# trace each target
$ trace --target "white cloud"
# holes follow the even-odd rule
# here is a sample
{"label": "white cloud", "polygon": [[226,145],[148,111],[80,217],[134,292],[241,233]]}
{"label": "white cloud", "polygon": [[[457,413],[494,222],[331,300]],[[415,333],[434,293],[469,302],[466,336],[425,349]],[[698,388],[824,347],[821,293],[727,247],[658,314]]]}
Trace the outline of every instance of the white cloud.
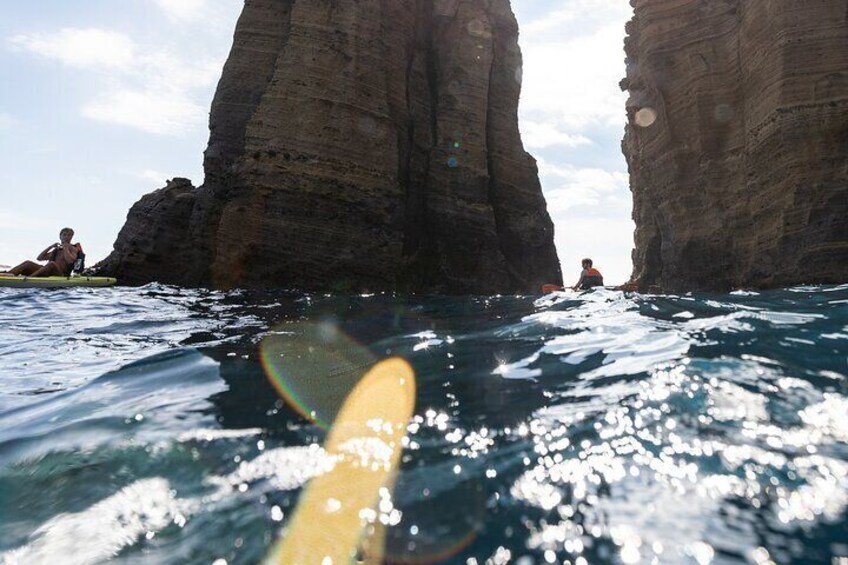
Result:
{"label": "white cloud", "polygon": [[[53,234],[54,228],[45,218],[6,208],[0,208],[0,266],[4,268],[16,265],[26,259],[34,259],[39,252],[50,243],[50,233],[57,239],[59,234]],[[31,240],[37,240],[36,249],[32,248]],[[41,241],[46,234],[48,239]]]}
{"label": "white cloud", "polygon": [[7,230],[32,231],[39,231],[45,229],[50,224],[43,218],[26,214],[16,210],[0,209],[0,229]]}
{"label": "white cloud", "polygon": [[10,131],[15,128],[18,124],[18,120],[8,113],[0,112],[0,132]]}
{"label": "white cloud", "polygon": [[567,7],[522,24],[521,43],[524,54],[523,89],[521,107],[522,118],[527,121],[554,123],[558,129],[579,134],[591,125],[615,125],[624,123],[626,95],[621,92],[618,85],[625,73],[623,45],[624,25],[633,12],[626,0],[570,0]]}
{"label": "white cloud", "polygon": [[115,89],[88,103],[82,109],[83,116],[97,121],[133,127],[153,134],[166,135],[179,135],[202,124],[205,110],[186,93],[179,90],[172,91]]}
{"label": "white cloud", "polygon": [[147,169],[138,174],[139,177],[154,183],[158,186],[165,186],[168,176],[157,171],[149,169]]}
{"label": "white cloud", "polygon": [[578,168],[568,165],[558,165],[539,159],[540,174],[559,180],[562,188],[572,188],[582,186],[591,186],[600,192],[612,192],[618,190],[626,189],[628,185],[628,175],[622,172],[595,168]]}
{"label": "white cloud", "polygon": [[592,141],[583,135],[566,133],[559,130],[555,125],[548,123],[542,123],[526,120],[521,125],[522,137],[526,146],[530,148],[542,149],[554,146],[573,147],[584,145],[591,145]]}
{"label": "white cloud", "polygon": [[129,37],[117,32],[93,28],[83,29],[66,28],[52,34],[42,33],[15,35],[8,40],[13,49],[26,50],[50,59],[56,59],[69,66],[87,69],[110,68],[108,69],[124,68],[132,63],[135,52],[135,45]]}
{"label": "white cloud", "polygon": [[205,126],[209,88],[217,78],[223,63],[222,58],[205,57],[195,58],[160,47],[146,48],[135,45],[129,37],[112,31],[92,29],[64,29],[53,34],[23,34],[13,37],[10,41],[14,48],[29,51],[72,67],[85,69],[98,75],[99,87],[94,98],[84,103],[81,110],[83,116],[97,121],[136,128],[149,133],[161,135],[181,135]]}
{"label": "white cloud", "polygon": [[581,260],[586,257],[592,258],[596,267],[603,273],[606,285],[619,285],[629,280],[632,269],[630,253],[633,247],[633,224],[615,219],[576,216],[556,219],[555,238],[564,278],[566,284],[574,284],[579,278]]}
{"label": "white cloud", "polygon": [[207,0],[155,0],[155,2],[166,14],[171,19],[184,22],[203,19],[207,14],[209,8]]}
{"label": "white cloud", "polygon": [[556,226],[555,241],[567,283],[571,283],[572,274],[576,282],[581,258],[591,257],[604,275],[606,284],[621,284],[629,279],[632,269],[630,254],[633,244],[634,225],[629,219],[630,206],[628,174],[621,172],[588,167],[582,168],[569,165],[559,165],[540,160],[539,165],[549,212]]}
{"label": "white cloud", "polygon": [[580,168],[568,165],[560,166],[539,160],[540,175],[545,191],[549,211],[552,215],[561,214],[575,208],[584,207],[596,208],[592,215],[601,216],[613,216],[620,213],[622,206],[629,206],[628,195],[629,179],[626,173],[595,168]]}
{"label": "white cloud", "polygon": [[190,59],[175,52],[160,49],[149,53],[139,60],[135,70],[136,78],[144,83],[158,87],[171,86],[181,88],[205,88],[214,84],[220,75],[223,65],[223,58],[206,56],[198,59]]}
{"label": "white cloud", "polygon": [[626,95],[620,91],[618,84],[625,74],[622,33],[616,24],[602,28],[587,36],[580,36],[564,41],[548,43],[532,43],[525,47],[524,86],[521,108],[522,115],[528,120],[537,120],[542,116],[552,119],[557,125],[574,132],[580,132],[593,125],[612,125],[624,123]]}
{"label": "white cloud", "polygon": [[[618,143],[610,143],[624,128],[626,94],[620,91],[619,83],[625,74],[623,43],[625,25],[633,12],[628,0],[558,0],[547,2],[513,2],[520,21],[522,51],[524,56],[522,97],[520,109],[521,131],[528,148],[546,149],[547,160],[539,159],[540,177],[550,213],[556,227],[556,242],[567,284],[576,281],[580,270],[580,259],[591,256],[603,272],[608,285],[623,282],[630,277],[634,225],[630,219],[631,205],[628,177]],[[610,170],[596,167],[598,162],[610,163],[610,155],[619,155],[619,166]],[[548,148],[582,148],[558,154]]]}
{"label": "white cloud", "polygon": [[192,25],[201,33],[218,32],[225,33],[231,36],[232,26],[236,16],[243,7],[245,0],[151,0],[170,22],[181,26]]}
{"label": "white cloud", "polygon": [[523,24],[520,29],[522,37],[538,38],[539,35],[556,30],[562,30],[565,25],[577,22],[578,14],[576,10],[570,8],[556,11],[545,14],[542,18]]}
{"label": "white cloud", "polygon": [[[542,41],[549,41],[560,38],[564,34],[570,36],[584,34],[589,30],[593,30],[613,22],[625,22],[632,14],[633,10],[630,6],[628,0],[566,0],[561,3],[564,7],[544,13],[536,19],[522,23],[521,28],[522,37],[530,36],[531,40]],[[521,9],[521,2],[516,2],[516,10]]]}

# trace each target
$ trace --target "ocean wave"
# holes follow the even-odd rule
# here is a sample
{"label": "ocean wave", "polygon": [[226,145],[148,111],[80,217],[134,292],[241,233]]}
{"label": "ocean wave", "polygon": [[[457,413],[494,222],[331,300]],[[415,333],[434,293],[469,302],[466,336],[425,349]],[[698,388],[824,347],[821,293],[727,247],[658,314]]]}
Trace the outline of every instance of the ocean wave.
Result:
{"label": "ocean wave", "polygon": [[[464,563],[508,556],[519,562],[569,561],[752,562],[830,561],[844,556],[848,479],[848,285],[716,295],[637,295],[610,290],[531,297],[446,297],[342,296],[242,291],[224,293],[151,285],[147,287],[42,291],[0,289],[0,481],[5,511],[0,516],[0,560],[11,563],[53,561],[89,563],[113,560],[258,562],[297,508],[299,491],[310,479],[332,470],[335,461],[321,448],[327,430],[309,415],[346,391],[326,390],[334,366],[360,370],[361,360],[400,356],[412,363],[418,382],[417,408],[403,439],[404,451],[390,502],[397,516],[387,524],[386,553],[398,561]],[[304,327],[332,327],[344,338],[330,360]],[[278,360],[262,359],[262,347],[269,339],[277,343]],[[300,385],[286,396],[286,368],[297,371]],[[285,355],[299,355],[297,362],[285,365]]]}

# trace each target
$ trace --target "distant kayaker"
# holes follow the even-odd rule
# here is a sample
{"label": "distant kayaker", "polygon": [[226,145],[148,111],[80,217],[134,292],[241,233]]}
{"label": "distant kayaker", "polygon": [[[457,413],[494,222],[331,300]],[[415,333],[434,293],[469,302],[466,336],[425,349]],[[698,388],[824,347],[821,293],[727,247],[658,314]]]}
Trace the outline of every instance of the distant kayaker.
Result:
{"label": "distant kayaker", "polygon": [[573,287],[573,290],[587,290],[594,287],[604,286],[603,276],[598,270],[594,268],[592,259],[587,258],[582,260],[582,270],[580,279],[577,284]]}
{"label": "distant kayaker", "polygon": [[10,270],[6,274],[34,277],[69,276],[80,252],[80,244],[71,244],[75,232],[70,228],[63,228],[60,232],[60,243],[56,243],[49,246],[38,256],[37,261],[47,261],[47,264],[43,265],[30,261],[26,261]]}

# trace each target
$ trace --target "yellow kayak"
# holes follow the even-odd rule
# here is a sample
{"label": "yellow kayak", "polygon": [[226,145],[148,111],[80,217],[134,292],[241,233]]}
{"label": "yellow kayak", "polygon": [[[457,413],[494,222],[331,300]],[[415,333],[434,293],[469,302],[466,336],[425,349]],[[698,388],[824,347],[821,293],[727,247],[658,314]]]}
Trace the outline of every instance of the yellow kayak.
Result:
{"label": "yellow kayak", "polygon": [[85,276],[63,277],[30,277],[0,274],[0,287],[23,288],[59,288],[82,287],[106,287],[111,286],[117,283],[117,279],[106,277],[89,277]]}

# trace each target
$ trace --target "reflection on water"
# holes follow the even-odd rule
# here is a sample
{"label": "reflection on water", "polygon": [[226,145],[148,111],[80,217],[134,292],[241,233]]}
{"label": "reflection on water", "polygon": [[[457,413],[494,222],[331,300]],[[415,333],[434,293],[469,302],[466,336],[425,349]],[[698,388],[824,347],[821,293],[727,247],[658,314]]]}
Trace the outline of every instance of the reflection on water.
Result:
{"label": "reflection on water", "polygon": [[[410,563],[741,563],[830,562],[848,555],[848,287],[809,287],[763,293],[679,296],[631,296],[611,291],[531,297],[424,298],[358,297],[199,291],[152,285],[141,289],[30,291],[1,289],[0,311],[0,561],[11,563],[189,562],[254,563],[263,560],[276,539],[295,543],[307,534],[291,534],[309,480],[332,476],[339,457],[329,441],[339,408],[370,366],[397,356],[411,363],[418,383],[414,414],[401,424],[399,471],[357,520],[378,525],[384,561]],[[334,516],[345,506],[340,497],[322,495],[321,512]],[[373,395],[379,408],[389,408],[394,394]],[[357,444],[356,454],[385,452]]]}

